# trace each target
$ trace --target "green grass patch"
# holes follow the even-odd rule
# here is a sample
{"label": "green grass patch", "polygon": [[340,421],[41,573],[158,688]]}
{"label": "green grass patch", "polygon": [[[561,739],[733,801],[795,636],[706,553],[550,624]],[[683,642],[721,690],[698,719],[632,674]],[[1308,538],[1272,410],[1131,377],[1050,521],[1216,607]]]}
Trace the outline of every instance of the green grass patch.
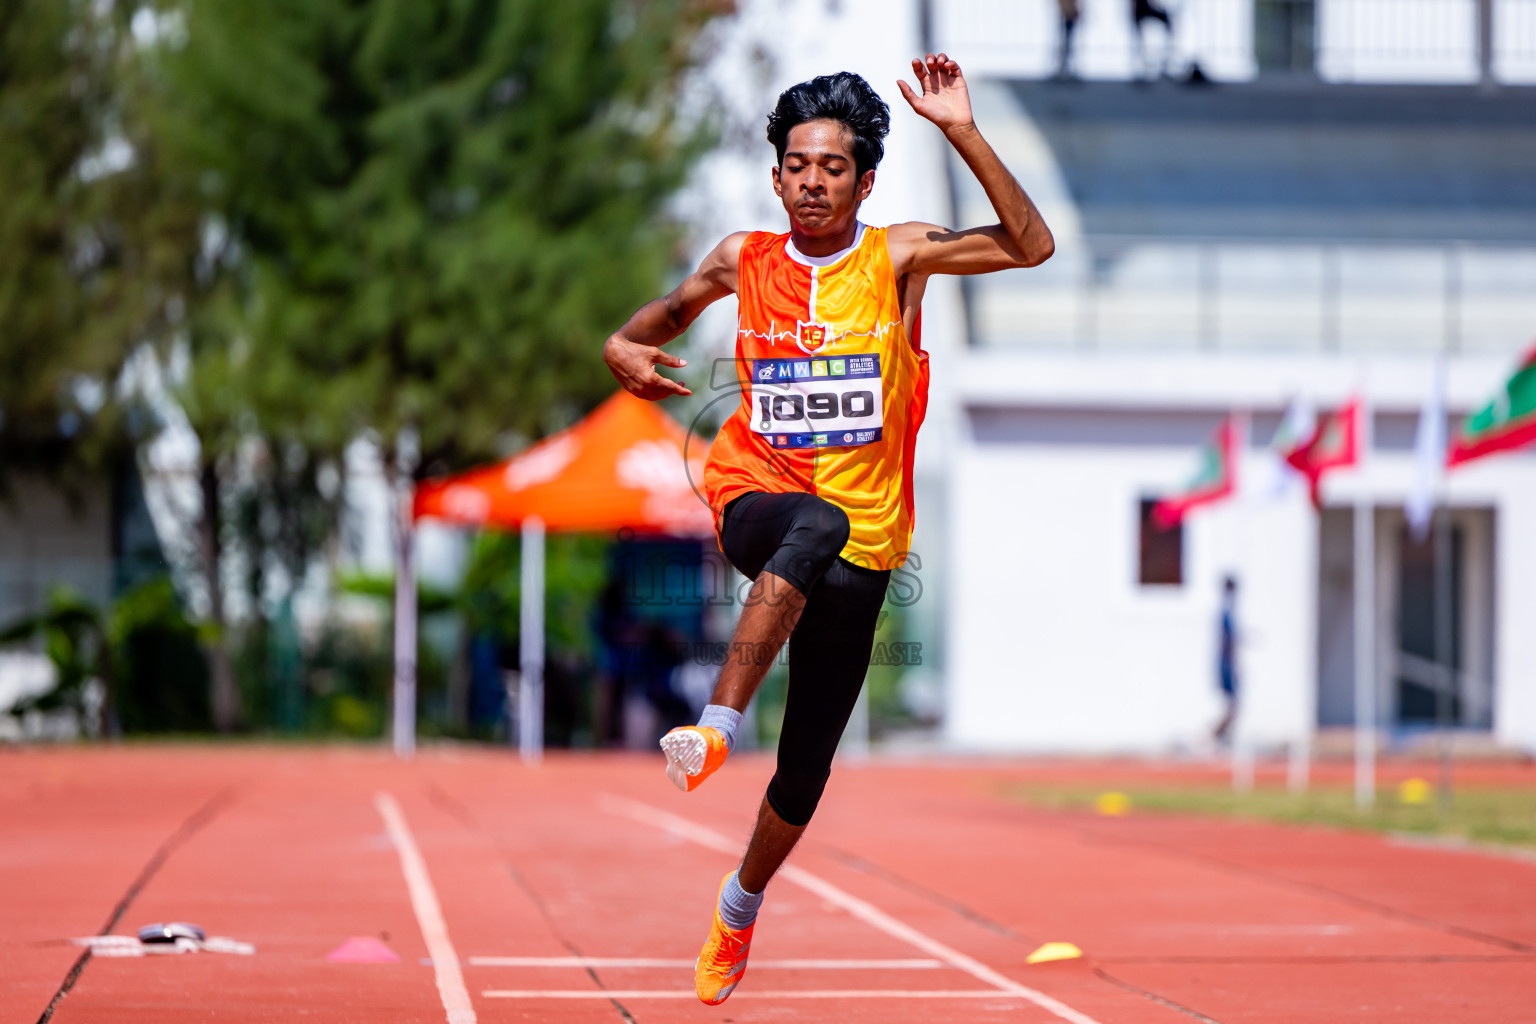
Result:
{"label": "green grass patch", "polygon": [[[1459,787],[1444,808],[1431,786],[1385,787],[1378,792],[1374,808],[1357,810],[1352,789],[1337,786],[1313,787],[1303,794],[1293,794],[1283,789],[1257,788],[1244,793],[1217,787],[1190,785],[1169,785],[1114,787],[1022,785],[1010,787],[1010,795],[1035,807],[1116,813],[1178,813],[1270,822],[1452,837],[1474,842],[1536,847],[1536,789]],[[1122,794],[1129,806],[1109,795]]]}

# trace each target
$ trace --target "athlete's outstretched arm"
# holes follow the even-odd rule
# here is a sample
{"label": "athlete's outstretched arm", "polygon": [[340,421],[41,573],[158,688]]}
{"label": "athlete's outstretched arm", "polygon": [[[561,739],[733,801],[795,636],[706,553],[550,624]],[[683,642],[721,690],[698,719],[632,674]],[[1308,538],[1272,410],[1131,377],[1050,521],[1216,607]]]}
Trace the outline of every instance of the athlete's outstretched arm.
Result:
{"label": "athlete's outstretched arm", "polygon": [[684,360],[659,348],[682,334],[708,305],[736,291],[740,249],[748,233],[740,232],[728,236],[707,255],[698,268],[665,297],[651,301],[635,312],[621,329],[606,340],[603,352],[604,359],[613,375],[626,390],[645,399],[656,400],[675,395],[690,395],[691,391],[681,383],[662,376],[656,369],[657,364],[677,368],[686,365]]}
{"label": "athlete's outstretched arm", "polygon": [[957,231],[919,222],[892,226],[888,236],[897,274],[972,274],[1039,265],[1054,253],[1054,241],[1037,208],[978,131],[973,119],[967,87],[958,64],[943,53],[912,61],[921,92],[904,81],[897,82],[902,93],[914,110],[940,128],[981,184],[999,218],[1000,224]]}

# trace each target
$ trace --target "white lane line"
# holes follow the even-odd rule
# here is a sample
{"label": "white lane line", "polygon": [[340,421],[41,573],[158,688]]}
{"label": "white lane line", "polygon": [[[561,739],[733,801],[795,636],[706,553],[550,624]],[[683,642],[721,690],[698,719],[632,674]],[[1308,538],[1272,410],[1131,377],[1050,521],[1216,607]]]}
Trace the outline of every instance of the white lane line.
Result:
{"label": "white lane line", "polygon": [[[527,957],[473,956],[468,959],[468,965],[480,967],[640,969],[644,968],[691,969],[695,966],[695,959],[568,957]],[[941,969],[948,965],[937,959],[780,959],[751,961],[753,970],[772,969],[825,970],[894,970]]]}
{"label": "white lane line", "polygon": [[[780,868],[779,876],[810,891],[875,928],[953,966],[998,989],[1025,999],[1070,1024],[1100,1024],[1095,1019],[1042,992],[1019,983],[978,961],[922,933],[816,875],[792,865]],[[735,857],[742,853],[742,843],[663,810],[615,795],[604,795],[599,803],[604,810],[669,832],[679,837]]]}
{"label": "white lane line", "polygon": [[477,1019],[463,977],[458,956],[449,937],[439,902],[423,859],[401,810],[391,794],[378,792],[375,799],[376,807],[384,820],[387,832],[398,853],[412,905],[432,963],[441,1000],[447,1015],[447,1024],[476,1024]]}
{"label": "white lane line", "polygon": [[[908,999],[984,999],[1005,1000],[1019,997],[1015,994],[995,989],[970,990],[752,990],[737,989],[730,995],[733,1002],[744,998],[767,999],[861,999],[887,998]],[[594,999],[687,999],[694,1000],[698,998],[694,990],[486,990],[481,993],[484,998],[578,1000]]]}

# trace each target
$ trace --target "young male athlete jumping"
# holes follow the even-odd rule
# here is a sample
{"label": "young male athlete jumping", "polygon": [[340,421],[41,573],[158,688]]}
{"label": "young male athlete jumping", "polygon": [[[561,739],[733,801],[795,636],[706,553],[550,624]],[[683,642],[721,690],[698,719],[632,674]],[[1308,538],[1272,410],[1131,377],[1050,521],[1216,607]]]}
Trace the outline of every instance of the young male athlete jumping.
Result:
{"label": "young male athlete jumping", "polygon": [[871,193],[889,125],[889,108],[860,76],[847,73],[820,77],[785,90],[768,120],[767,135],[778,155],[771,179],[790,221],[789,233],[743,232],[730,235],[671,294],[644,305],[604,346],[605,361],[626,390],[650,400],[691,393],[656,369],[685,364],[659,348],[685,331],[707,305],[734,292],[740,303],[735,357],[742,401],[711,446],[703,481],[725,555],[753,584],[732,639],[732,652],[698,725],[675,729],[662,739],[669,779],[688,792],[724,764],[744,711],[784,642],[789,644],[789,685],[776,767],[741,865],[721,882],[711,929],[696,966],[696,992],[708,1005],[723,1002],[743,978],[755,920],[767,884],[802,835],[822,795],[833,756],[864,680],[889,576],[905,560],[913,524],[912,468],[915,439],[926,408],[928,362],[919,342],[919,311],[927,280],[932,274],[976,274],[1040,264],[1053,253],[1053,240],[1037,209],[977,130],[960,67],[942,53],[911,62],[919,85],[898,84],[912,109],[941,129],[984,188],[1001,223],[959,231],[920,222],[870,228],[856,219],[860,205]]}

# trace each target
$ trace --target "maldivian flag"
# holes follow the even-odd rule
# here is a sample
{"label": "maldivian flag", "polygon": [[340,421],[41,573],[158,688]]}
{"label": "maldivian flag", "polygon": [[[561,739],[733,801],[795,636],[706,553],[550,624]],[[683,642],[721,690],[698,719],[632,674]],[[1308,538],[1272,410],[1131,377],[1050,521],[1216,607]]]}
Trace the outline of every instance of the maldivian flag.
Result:
{"label": "maldivian flag", "polygon": [[1237,468],[1241,447],[1241,432],[1237,415],[1230,415],[1222,422],[1200,452],[1199,468],[1194,476],[1180,493],[1160,500],[1154,507],[1152,514],[1153,523],[1158,529],[1167,530],[1180,523],[1193,508],[1227,498],[1235,492],[1237,484]]}
{"label": "maldivian flag", "polygon": [[1287,453],[1286,461],[1307,478],[1314,507],[1321,508],[1320,483],[1322,477],[1328,470],[1356,465],[1359,457],[1360,419],[1363,407],[1360,399],[1356,398],[1337,410],[1320,417],[1310,438]]}
{"label": "maldivian flag", "polygon": [[1536,441],[1536,346],[1523,357],[1515,372],[1489,404],[1466,420],[1452,443],[1447,460],[1448,466],[1455,466],[1493,453],[1514,449]]}

